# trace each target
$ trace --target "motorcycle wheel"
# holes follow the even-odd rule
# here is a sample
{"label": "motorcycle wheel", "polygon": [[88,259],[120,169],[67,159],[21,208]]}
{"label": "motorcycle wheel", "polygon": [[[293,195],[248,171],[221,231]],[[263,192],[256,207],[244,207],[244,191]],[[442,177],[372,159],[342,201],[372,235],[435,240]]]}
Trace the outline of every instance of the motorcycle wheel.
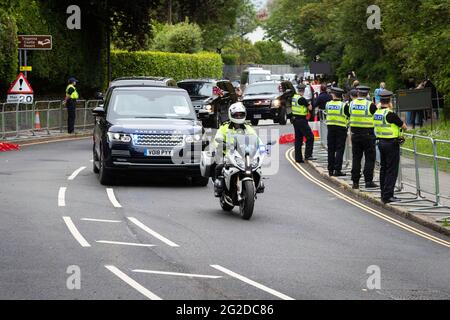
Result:
{"label": "motorcycle wheel", "polygon": [[248,180],[243,182],[243,198],[240,204],[240,212],[242,219],[246,220],[250,220],[252,216],[254,208],[255,198],[255,188],[254,186],[253,181]]}
{"label": "motorcycle wheel", "polygon": [[220,204],[223,210],[229,212],[233,210],[234,206],[232,206],[225,202],[223,194],[220,199]]}

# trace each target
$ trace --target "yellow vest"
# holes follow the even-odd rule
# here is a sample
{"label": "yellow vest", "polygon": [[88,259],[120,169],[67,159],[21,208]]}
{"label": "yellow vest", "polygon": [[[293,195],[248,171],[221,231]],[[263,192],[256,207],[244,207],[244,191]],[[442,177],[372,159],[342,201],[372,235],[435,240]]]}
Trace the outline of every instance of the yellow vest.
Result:
{"label": "yellow vest", "polygon": [[341,101],[330,101],[326,104],[326,108],[327,120],[326,122],[328,126],[337,126],[344,127],[346,128],[348,124],[348,120],[345,114],[344,113],[344,109],[345,103]]}
{"label": "yellow vest", "polygon": [[302,116],[306,116],[308,113],[308,106],[301,105],[300,106],[298,102],[301,97],[302,99],[302,96],[297,94],[298,95],[294,95],[292,99],[292,113],[293,115]]}
{"label": "yellow vest", "polygon": [[370,113],[371,102],[366,99],[362,98],[358,98],[350,103],[350,126],[358,128],[374,128],[374,121],[373,117]]}
{"label": "yellow vest", "polygon": [[386,119],[387,115],[393,111],[387,108],[383,109],[379,109],[374,115],[374,119],[375,133],[378,139],[393,139],[401,137],[400,129],[397,125],[392,123],[388,123]]}
{"label": "yellow vest", "polygon": [[74,90],[70,96],[70,99],[77,100],[79,97],[79,95],[77,91],[75,86],[73,84],[69,84],[66,89],[66,90],[67,95],[70,88],[71,88],[75,89]]}

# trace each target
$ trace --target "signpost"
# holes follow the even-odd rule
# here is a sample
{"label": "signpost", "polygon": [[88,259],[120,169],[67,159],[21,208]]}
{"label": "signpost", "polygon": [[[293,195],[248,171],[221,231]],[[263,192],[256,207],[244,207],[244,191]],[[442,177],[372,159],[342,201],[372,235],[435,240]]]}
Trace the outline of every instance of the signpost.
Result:
{"label": "signpost", "polygon": [[[52,35],[18,35],[18,39],[19,41],[18,45],[19,51],[19,55],[20,71],[25,71],[25,77],[28,76],[27,72],[32,70],[27,70],[27,50],[52,50]],[[22,65],[22,51],[23,53],[23,63]]]}
{"label": "signpost", "polygon": [[7,98],[7,103],[15,103],[32,104],[34,99],[34,93],[32,88],[26,77],[25,77],[23,73],[20,73],[11,85],[8,91]]}

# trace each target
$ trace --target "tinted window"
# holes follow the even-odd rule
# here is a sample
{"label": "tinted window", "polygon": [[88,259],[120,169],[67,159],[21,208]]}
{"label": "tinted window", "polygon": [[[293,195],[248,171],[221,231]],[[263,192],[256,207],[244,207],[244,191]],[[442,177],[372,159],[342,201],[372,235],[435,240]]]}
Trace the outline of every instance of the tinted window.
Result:
{"label": "tinted window", "polygon": [[280,85],[277,83],[267,83],[265,84],[251,85],[246,87],[244,94],[248,95],[263,94],[278,94],[280,93],[279,88]]}
{"label": "tinted window", "polygon": [[196,119],[195,113],[190,103],[189,98],[182,92],[170,91],[131,89],[115,89],[112,94],[108,109],[108,120],[110,121],[115,119],[126,118],[185,118]]}
{"label": "tinted window", "polygon": [[200,82],[182,82],[177,84],[179,87],[188,91],[189,96],[204,97],[208,97],[213,96],[213,89],[214,85],[213,83],[205,82],[204,83]]}

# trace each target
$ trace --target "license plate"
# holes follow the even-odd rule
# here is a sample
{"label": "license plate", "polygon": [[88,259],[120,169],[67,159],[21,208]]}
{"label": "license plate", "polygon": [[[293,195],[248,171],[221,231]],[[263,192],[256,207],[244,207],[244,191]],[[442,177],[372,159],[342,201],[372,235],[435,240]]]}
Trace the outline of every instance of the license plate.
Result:
{"label": "license plate", "polygon": [[260,114],[254,114],[253,117],[255,119],[261,119],[262,117],[262,115]]}
{"label": "license plate", "polygon": [[172,150],[158,149],[146,149],[145,152],[145,156],[152,157],[171,157],[173,153]]}

